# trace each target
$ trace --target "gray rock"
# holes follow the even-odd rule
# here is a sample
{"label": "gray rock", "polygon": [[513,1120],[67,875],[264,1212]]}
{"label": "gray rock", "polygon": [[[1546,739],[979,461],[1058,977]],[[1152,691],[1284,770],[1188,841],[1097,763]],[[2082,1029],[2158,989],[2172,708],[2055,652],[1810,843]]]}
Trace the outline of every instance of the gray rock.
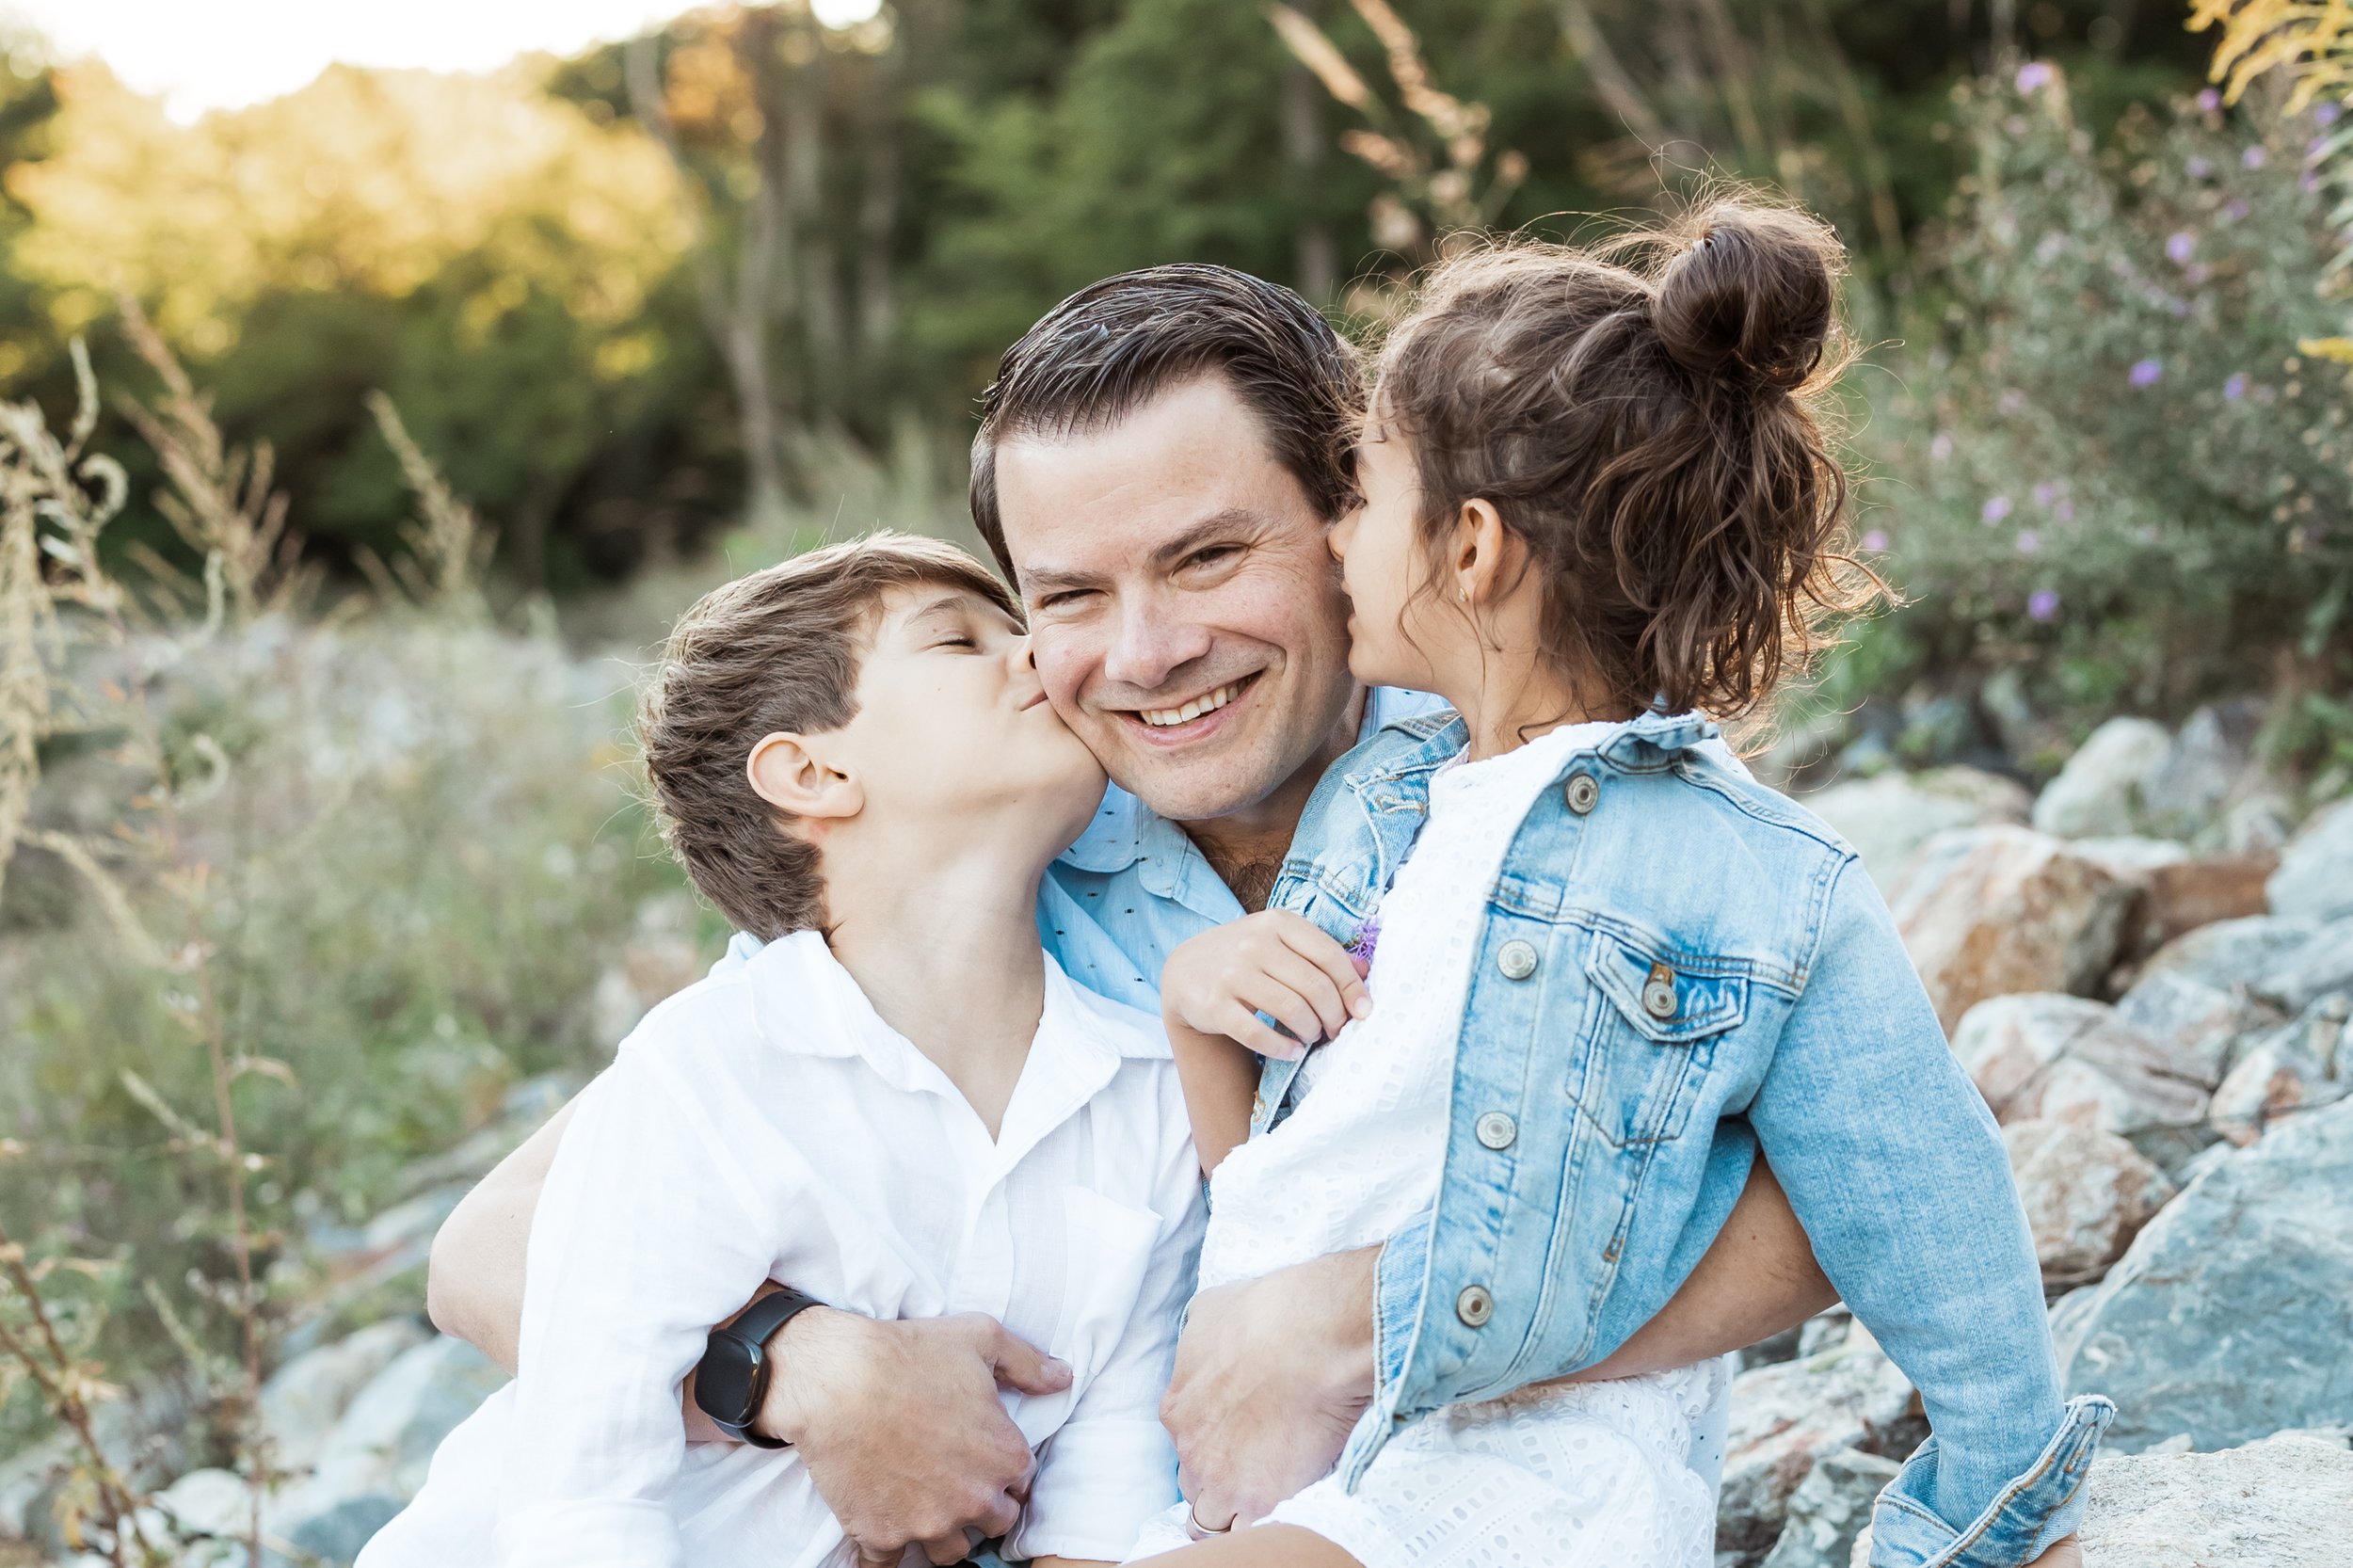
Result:
{"label": "gray rock", "polygon": [[1913,856],[1889,894],[1890,910],[1943,1025],[1950,1032],[1971,1006],[1985,999],[2026,991],[2092,995],[2114,967],[2139,888],[2057,839],[2024,828],[1997,825],[1948,831],[1928,841]]}
{"label": "gray rock", "polygon": [[2253,1000],[2242,986],[2217,986],[2175,968],[2145,974],[2116,1002],[2116,1017],[2147,1037],[2173,1070],[2210,1087],[2220,1082],[2233,1062],[2235,1048],[2244,1035],[2280,1022],[2280,1014]]}
{"label": "gray rock", "polygon": [[283,1539],[298,1552],[329,1564],[351,1564],[366,1543],[399,1512],[404,1504],[398,1499],[381,1495],[366,1495],[340,1499],[306,1516],[286,1523]]}
{"label": "gray rock", "polygon": [[263,1427],[272,1445],[271,1460],[281,1470],[308,1470],[318,1462],[335,1427],[356,1396],[400,1354],[431,1337],[430,1332],[414,1319],[397,1318],[365,1327],[337,1342],[288,1361],[264,1385],[261,1400]]}
{"label": "gray rock", "polygon": [[2265,704],[2253,698],[2200,707],[2185,723],[2161,760],[2140,780],[2144,819],[2151,831],[2188,839],[2210,828],[2230,805],[2261,789],[2264,778],[2253,750],[2265,718]]}
{"label": "gray rock", "polygon": [[2286,1119],[2249,1149],[2217,1161],[2151,1222],[2103,1282],[2058,1339],[2061,1372],[2068,1393],[2103,1393],[2120,1407],[2107,1441],[2112,1450],[2128,1453],[2184,1432],[2204,1451],[2241,1444],[2281,1430],[2353,1421],[2353,1099]]}
{"label": "gray rock", "polygon": [[2154,1455],[2104,1454],[2090,1468],[2081,1543],[2089,1568],[2344,1568],[2353,1540],[2353,1453],[2341,1445],[2298,1434],[2283,1434],[2227,1451]]}
{"label": "gray rock", "polygon": [[1756,1553],[1774,1545],[1783,1533],[1792,1496],[1821,1457],[1839,1450],[1898,1448],[1906,1453],[1917,1443],[1916,1400],[1908,1383],[1867,1334],[1856,1329],[1843,1345],[1808,1358],[1743,1373],[1735,1380],[1717,1541],[1720,1551]]}
{"label": "gray rock", "polygon": [[1917,847],[1941,832],[1993,823],[2023,824],[2030,802],[2024,789],[2011,780],[1966,767],[1955,766],[1915,775],[1889,772],[1872,777],[1843,782],[1806,797],[1805,804],[1854,847],[1874,882],[1884,895]]}
{"label": "gray rock", "polygon": [[1856,1538],[1868,1524],[1875,1496],[1894,1479],[1901,1466],[1894,1460],[1849,1448],[1822,1454],[1790,1497],[1784,1529],[1762,1568],[1847,1568]]}
{"label": "gray rock", "polygon": [[2147,719],[2121,716],[2106,721],[2089,736],[2036,800],[2031,820],[2036,829],[2068,839],[2133,834],[2145,815],[2146,786],[2167,761],[2174,741],[2164,727]]}
{"label": "gray rock", "polygon": [[2122,1137],[2201,1121],[2210,1092],[2163,1054],[2155,1041],[2121,1019],[2116,1009],[2086,998],[2041,993],[1995,996],[1972,1008],[1953,1032],[1952,1049],[2000,1121],[2048,1120],[2084,1121]]}
{"label": "gray rock", "polygon": [[2267,885],[2274,914],[2329,920],[2353,914],[2353,800],[2338,802],[2313,816],[2281,851],[2281,862]]}
{"label": "gray rock", "polygon": [[2345,1098],[2353,1089],[2353,1053],[2344,1048],[2347,1019],[2353,1013],[2353,997],[2335,991],[2317,1000],[2297,1020],[2265,1033],[2248,1048],[2215,1094],[2208,1112],[2209,1124],[2221,1137],[2240,1145],[2254,1143],[2273,1122]]}
{"label": "gray rock", "polygon": [[2353,919],[2342,919],[2320,927],[2308,939],[2250,976],[2250,992],[2290,1013],[2299,1013],[2322,996],[2334,992],[2353,991]]}
{"label": "gray rock", "polygon": [[2319,921],[2297,918],[2257,916],[2209,924],[2172,940],[2150,957],[2140,969],[2140,982],[2158,974],[2172,974],[2224,990],[2243,985],[2285,961],[2305,946],[2321,928]]}
{"label": "gray rock", "polygon": [[2098,1278],[2174,1191],[2161,1171],[2122,1138],[2083,1122],[2025,1120],[2005,1127],[2004,1137],[2042,1273],[2051,1285]]}
{"label": "gray rock", "polygon": [[420,1488],[432,1454],[439,1442],[507,1379],[504,1373],[474,1349],[461,1341],[442,1336],[401,1353],[352,1400],[323,1449],[312,1485],[318,1495],[339,1500],[375,1496],[407,1499]]}

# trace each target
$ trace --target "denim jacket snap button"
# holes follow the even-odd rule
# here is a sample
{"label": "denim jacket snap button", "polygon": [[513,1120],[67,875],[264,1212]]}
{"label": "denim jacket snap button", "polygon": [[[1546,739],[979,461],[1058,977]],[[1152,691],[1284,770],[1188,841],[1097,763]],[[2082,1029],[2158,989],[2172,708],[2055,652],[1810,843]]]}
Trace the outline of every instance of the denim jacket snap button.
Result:
{"label": "denim jacket snap button", "polygon": [[1513,1117],[1501,1112],[1491,1112],[1481,1115],[1475,1124],[1475,1134],[1481,1144],[1490,1150],[1500,1151],[1510,1146],[1516,1139],[1516,1124]]}
{"label": "denim jacket snap button", "polygon": [[1499,971],[1508,979],[1515,981],[1525,980],[1538,968],[1539,958],[1536,949],[1525,940],[1516,938],[1504,943],[1497,953],[1497,962]]}
{"label": "denim jacket snap button", "polygon": [[1565,803],[1570,811],[1579,816],[1590,813],[1597,803],[1599,789],[1597,778],[1589,774],[1579,773],[1570,777],[1564,788]]}
{"label": "denim jacket snap button", "polygon": [[1645,1011],[1661,1021],[1672,1019],[1676,1015],[1678,1008],[1673,971],[1664,963],[1656,963],[1652,967],[1641,993],[1641,1002]]}
{"label": "denim jacket snap button", "polygon": [[1491,1319],[1494,1307],[1493,1297],[1484,1287],[1473,1285],[1466,1288],[1459,1294],[1455,1304],[1458,1317],[1465,1325],[1475,1328],[1481,1327]]}

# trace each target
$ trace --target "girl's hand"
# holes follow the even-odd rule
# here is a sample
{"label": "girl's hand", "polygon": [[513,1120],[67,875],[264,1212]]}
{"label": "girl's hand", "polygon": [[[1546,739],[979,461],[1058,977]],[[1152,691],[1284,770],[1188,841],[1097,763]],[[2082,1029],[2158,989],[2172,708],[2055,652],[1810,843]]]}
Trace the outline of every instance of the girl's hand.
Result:
{"label": "girl's hand", "polygon": [[[1336,1035],[1351,1019],[1365,1016],[1372,1004],[1357,962],[1340,943],[1306,919],[1287,911],[1269,909],[1219,926],[1178,946],[1168,960],[1162,977],[1162,1009],[1174,1019],[1200,1032],[1228,1037],[1263,1056],[1289,1060],[1303,1055],[1308,1045]],[[1260,1013],[1276,1019],[1289,1035],[1265,1024]]]}

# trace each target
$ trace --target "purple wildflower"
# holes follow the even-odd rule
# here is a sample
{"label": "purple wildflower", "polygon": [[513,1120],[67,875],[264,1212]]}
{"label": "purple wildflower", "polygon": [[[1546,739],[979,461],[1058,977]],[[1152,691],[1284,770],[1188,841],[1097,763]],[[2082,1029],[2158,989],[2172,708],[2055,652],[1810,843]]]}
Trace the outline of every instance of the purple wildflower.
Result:
{"label": "purple wildflower", "polygon": [[2185,265],[2191,261],[2195,253],[2196,244],[2195,236],[2187,231],[2174,232],[2165,243],[2166,255],[2177,264]]}
{"label": "purple wildflower", "polygon": [[1369,968],[1374,956],[1380,934],[1380,921],[1377,914],[1366,920],[1344,950],[1353,957]]}
{"label": "purple wildflower", "polygon": [[2185,170],[2192,180],[2203,180],[2211,174],[2213,167],[2210,161],[2201,155],[2194,155],[2185,160]]}
{"label": "purple wildflower", "polygon": [[2027,613],[2032,619],[2038,622],[2048,622],[2056,617],[2059,605],[2059,595],[2054,590],[2045,588],[2034,591],[2029,597],[2027,603]]}
{"label": "purple wildflower", "polygon": [[2208,88],[2200,91],[2195,98],[2196,106],[2202,112],[2211,113],[2218,111],[2222,105],[2221,96],[2217,88]]}
{"label": "purple wildflower", "polygon": [[2323,127],[2333,125],[2341,118],[2342,112],[2340,106],[2334,103],[2325,102],[2314,106],[2312,114],[2315,123]]}
{"label": "purple wildflower", "polygon": [[2242,199],[2233,199],[2223,210],[2223,217],[2233,223],[2243,221],[2250,212],[2249,204]]}
{"label": "purple wildflower", "polygon": [[2023,556],[2031,556],[2040,552],[2042,543],[2041,535],[2033,530],[2024,530],[2017,536],[2015,546],[2017,552]]}
{"label": "purple wildflower", "polygon": [[2075,512],[2072,500],[2061,498],[2053,508],[2053,516],[2056,520],[2063,523],[2073,521]]}
{"label": "purple wildflower", "polygon": [[2055,78],[2055,72],[2048,63],[2034,60],[2023,66],[2015,75],[2015,88],[2022,94],[2031,93],[2051,84]]}
{"label": "purple wildflower", "polygon": [[1865,533],[1860,542],[1862,550],[1876,553],[1885,552],[1888,547],[1888,536],[1884,531],[1874,529]]}
{"label": "purple wildflower", "polygon": [[2145,358],[2133,364],[2128,375],[2129,384],[2136,388],[2145,388],[2154,384],[2161,378],[2163,372],[2162,362],[2154,358]]}
{"label": "purple wildflower", "polygon": [[2009,516],[2012,508],[2011,499],[2006,494],[1999,494],[1988,499],[1981,507],[1981,520],[1988,526],[1993,526]]}
{"label": "purple wildflower", "polygon": [[2233,374],[2227,378],[2223,386],[2222,394],[2226,400],[2236,401],[2243,397],[2247,389],[2247,376],[2243,374]]}
{"label": "purple wildflower", "polygon": [[2259,144],[2249,145],[2242,154],[2241,160],[2243,167],[2249,169],[2259,169],[2265,167],[2267,160],[2267,154],[2265,148]]}
{"label": "purple wildflower", "polygon": [[2032,494],[2035,504],[2047,508],[2051,506],[2060,494],[2060,488],[2056,482],[2044,481],[2036,483],[2032,489]]}

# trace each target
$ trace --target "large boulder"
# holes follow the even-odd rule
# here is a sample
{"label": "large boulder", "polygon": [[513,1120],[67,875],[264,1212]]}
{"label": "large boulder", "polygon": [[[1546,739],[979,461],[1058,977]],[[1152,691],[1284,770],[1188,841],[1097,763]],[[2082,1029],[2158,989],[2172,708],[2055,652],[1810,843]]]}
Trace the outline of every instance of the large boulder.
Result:
{"label": "large boulder", "polygon": [[2080,1305],[2067,1301],[2056,1336],[2067,1392],[2105,1394],[2120,1409],[2107,1441],[2116,1452],[2135,1452],[2182,1432],[2200,1449],[2228,1448],[2286,1429],[2353,1422],[2353,1099],[2285,1119],[2252,1147],[2217,1160],[2149,1223],[2121,1259]]}
{"label": "large boulder", "polygon": [[1822,1458],[1844,1449],[1909,1453],[1923,1433],[1915,1395],[1904,1376],[1859,1326],[1838,1347],[1802,1359],[1741,1373],[1734,1383],[1718,1531],[1719,1552],[1756,1553],[1773,1546],[1784,1531],[1793,1496]]}
{"label": "large boulder", "polygon": [[2024,824],[2031,802],[2025,789],[2014,781],[1961,765],[1910,775],[1892,770],[1868,778],[1842,782],[1806,797],[1805,804],[1833,828],[1859,853],[1867,872],[1885,895],[1916,848],[1945,831],[1998,823]]}
{"label": "large boulder", "polygon": [[416,1319],[402,1317],[369,1325],[332,1344],[305,1353],[285,1364],[264,1386],[261,1402],[263,1430],[271,1444],[271,1462],[280,1470],[306,1470],[317,1464],[336,1426],[356,1396],[405,1352],[429,1339],[431,1334]]}
{"label": "large boulder", "polygon": [[2145,973],[2116,1003],[2116,1018],[2149,1038],[2168,1070],[2210,1087],[2219,1083],[2233,1064],[2241,1038],[2281,1021],[2279,1013],[2250,999],[2243,985],[2217,986],[2176,968]]}
{"label": "large boulder", "polygon": [[2353,991],[2353,918],[2336,920],[2319,927],[2307,940],[2282,953],[2251,979],[2249,988],[2256,995],[2288,1012],[2297,1014],[2329,993]]}
{"label": "large boulder", "polygon": [[2137,1455],[2107,1454],[2095,1461],[2088,1477],[2087,1510],[2080,1535],[2087,1568],[2341,1568],[2353,1555],[2353,1452],[2342,1442],[2294,1433],[2220,1451]]}
{"label": "large boulder", "polygon": [[2297,918],[2259,916],[2218,922],[2188,933],[2168,943],[2139,967],[2139,981],[2160,974],[2171,974],[2224,990],[2247,984],[2252,978],[2269,971],[2302,950],[2322,927],[2318,921]]}
{"label": "large boulder", "polygon": [[1847,1568],[1857,1538],[1868,1525],[1874,1499],[1901,1468],[1897,1461],[1848,1448],[1821,1455],[1790,1497],[1784,1530],[1761,1568]]}
{"label": "large boulder", "polygon": [[2227,837],[2230,809],[2261,799],[2267,784],[2255,748],[2267,711],[2260,699],[2241,699],[2198,708],[2173,738],[2164,757],[2139,779],[2143,829],[2179,839]]}
{"label": "large boulder", "polygon": [[402,1352],[354,1399],[321,1451],[313,1484],[339,1499],[376,1495],[406,1500],[421,1487],[429,1460],[441,1439],[507,1379],[504,1373],[472,1346],[443,1336]]}
{"label": "large boulder", "polygon": [[1943,833],[1921,846],[1890,893],[1890,904],[1907,949],[1948,1032],[1971,1007],[1986,998],[2019,992],[2092,993],[2113,967],[2139,888],[2054,837],[2015,826],[1990,826]]}
{"label": "large boulder", "polygon": [[2335,991],[2315,1000],[2298,1019],[2263,1034],[2245,1049],[2215,1093],[2208,1111],[2208,1123],[2224,1138],[2242,1145],[2253,1143],[2277,1120],[2345,1098],[2353,1089],[2353,1053],[2344,1049],[2347,1019],[2353,1013],[2353,997]]}
{"label": "large boulder", "polygon": [[2084,1122],[2121,1137],[2201,1122],[2207,1109],[2209,1091],[2166,1057],[2153,1038],[2121,1019],[2115,1007],[2084,998],[2040,993],[1992,997],[1972,1008],[1952,1033],[1954,1053],[2002,1124],[2036,1119]]}
{"label": "large boulder", "polygon": [[2173,738],[2163,726],[2143,718],[2118,716],[2094,730],[2036,800],[2030,820],[2038,830],[2070,839],[2133,834],[2144,818],[2148,782],[2167,762]]}
{"label": "large boulder", "polygon": [[2270,878],[2268,888],[2271,908],[2275,914],[2328,920],[2353,914],[2353,799],[2337,803],[2313,817],[2283,849],[2280,866]]}
{"label": "large boulder", "polygon": [[2122,1138],[2083,1122],[2025,1119],[2004,1128],[2004,1138],[2045,1281],[2054,1287],[2099,1277],[2174,1191],[2164,1174]]}

